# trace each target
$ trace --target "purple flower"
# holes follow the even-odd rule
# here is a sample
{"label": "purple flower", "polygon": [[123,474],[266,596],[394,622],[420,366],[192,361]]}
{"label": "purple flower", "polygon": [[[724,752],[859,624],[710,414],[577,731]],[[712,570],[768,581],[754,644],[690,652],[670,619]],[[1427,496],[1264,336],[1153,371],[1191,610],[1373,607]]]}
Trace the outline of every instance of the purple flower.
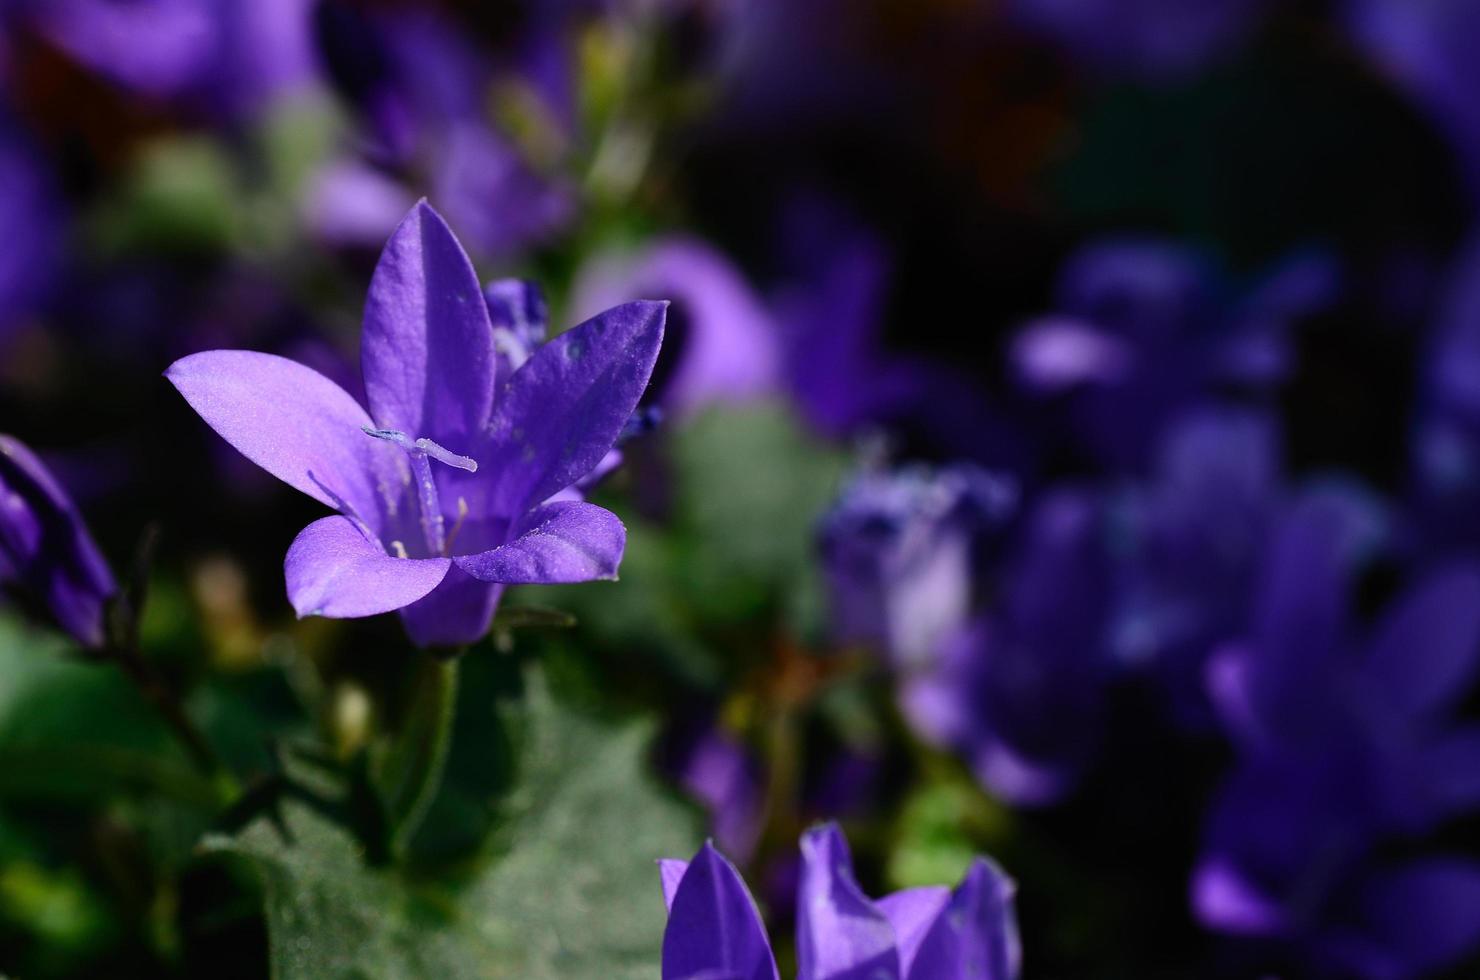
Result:
{"label": "purple flower", "polygon": [[743,743],[717,727],[710,727],[689,746],[678,766],[680,780],[687,791],[703,804],[712,816],[713,832],[723,850],[742,861],[749,861],[758,843],[765,819],[763,769]]}
{"label": "purple flower", "polygon": [[1106,639],[1109,596],[1102,506],[1089,493],[1060,490],[1041,499],[1029,518],[1003,576],[1004,594],[996,606],[941,640],[933,660],[906,680],[902,695],[906,715],[920,734],[963,755],[985,786],[1002,798],[1025,806],[1054,803],[1071,791],[1100,741],[1110,664]]}
{"label": "purple flower", "polygon": [[1194,910],[1208,928],[1283,946],[1329,974],[1370,978],[1409,977],[1439,968],[1480,947],[1480,863],[1457,857],[1385,853],[1391,845],[1422,840],[1447,820],[1480,807],[1480,730],[1451,718],[1480,665],[1480,569],[1468,564],[1443,567],[1398,598],[1367,637],[1353,636],[1346,610],[1347,581],[1367,537],[1340,500],[1314,495],[1298,502],[1284,519],[1267,562],[1249,637],[1221,653],[1210,666],[1208,684],[1238,753],[1238,764],[1220,789],[1206,822],[1204,850],[1191,883]]}
{"label": "purple flower", "polygon": [[1206,66],[1210,60],[1238,42],[1250,31],[1268,0],[1203,0],[1197,3],[1184,3],[1177,0],[1013,0],[1009,8],[1022,26],[1052,38],[1090,66],[1128,74],[1157,77],[1188,74]]}
{"label": "purple flower", "polygon": [[1115,658],[1126,666],[1148,670],[1165,686],[1170,714],[1186,726],[1206,728],[1212,720],[1204,685],[1205,664],[1212,648],[1241,634],[1247,623],[1249,600],[1268,533],[1284,495],[1278,434],[1271,418],[1248,409],[1200,409],[1173,423],[1161,445],[1150,482],[1126,494],[1118,523],[1127,531],[1123,574],[1119,575],[1111,642]]}
{"label": "purple flower", "polygon": [[9,120],[0,118],[0,219],[25,246],[0,250],[0,338],[48,296],[55,282],[62,255],[64,221],[61,202],[47,163],[39,157],[30,143]]}
{"label": "purple flower", "polygon": [[[847,842],[836,825],[826,824],[808,831],[801,840],[802,863],[797,902],[797,980],[1008,980],[1019,975],[1021,956],[1013,906],[1014,884],[989,860],[977,858],[957,888],[923,887],[896,892],[876,901],[865,896],[855,878]],[[663,943],[662,980],[736,979],[741,980],[779,980],[779,974],[759,912],[736,868],[707,842],[691,861],[660,861],[661,884],[670,915]]]}
{"label": "purple flower", "polygon": [[1432,343],[1424,361],[1419,390],[1423,397],[1413,438],[1413,507],[1421,529],[1421,545],[1426,553],[1446,554],[1480,545],[1480,241],[1474,242],[1455,260],[1440,306]]}
{"label": "purple flower", "polygon": [[817,202],[805,202],[790,214],[785,236],[787,246],[797,257],[798,272],[774,304],[782,336],[783,365],[791,396],[809,423],[823,434],[837,439],[884,426],[920,437],[933,448],[953,457],[999,460],[1010,437],[996,421],[994,408],[969,376],[929,357],[888,350],[882,337],[891,271],[890,259],[881,241]]}
{"label": "purple flower", "polygon": [[1056,312],[1028,324],[1014,339],[1008,358],[1018,386],[1035,398],[1068,398],[1072,429],[1100,456],[1117,465],[1139,467],[1161,436],[1168,420],[1222,386],[1265,391],[1292,371],[1291,326],[1330,302],[1336,287],[1336,269],[1321,253],[1296,253],[1243,289],[1237,287],[1219,270],[1183,246],[1151,239],[1109,239],[1086,246],[1069,259],[1059,277]]}
{"label": "purple flower", "polygon": [[961,627],[970,616],[975,590],[975,558],[987,533],[1001,525],[1017,504],[1015,484],[974,466],[965,464],[942,469],[913,466],[891,471],[865,471],[850,484],[822,520],[819,535],[822,561],[829,588],[834,626],[841,641],[874,643],[886,652],[895,666],[907,670],[931,660],[943,636]]}
{"label": "purple flower", "polygon": [[[573,189],[534,170],[508,138],[489,122],[486,101],[494,75],[483,52],[438,15],[424,10],[382,15],[364,14],[337,0],[325,0],[316,11],[316,26],[329,76],[360,114],[366,126],[371,161],[432,188],[474,251],[499,256],[543,239],[568,222],[573,214]],[[382,172],[341,160],[315,183],[322,189],[337,174],[351,176],[352,184],[308,205],[329,240],[361,245],[393,194]]]}
{"label": "purple flower", "polygon": [[25,597],[44,607],[58,624],[86,648],[101,648],[105,641],[105,607],[118,590],[114,578],[71,499],[36,456],[26,446],[10,436],[0,435],[0,585],[17,588]]}
{"label": "purple flower", "polygon": [[249,459],[295,488],[340,512],[309,525],[290,546],[285,566],[289,598],[299,616],[361,617],[399,609],[413,640],[422,645],[460,645],[485,633],[505,584],[574,582],[615,577],[626,534],[615,514],[578,500],[549,501],[596,468],[613,446],[646,386],[661,340],[665,307],[653,302],[632,303],[603,313],[539,348],[505,380],[499,377],[493,325],[470,261],[440,216],[423,201],[411,211],[388,241],[369,288],[362,337],[362,367],[369,411],[329,379],[291,360],[251,351],[210,351],[178,360],[165,374],[207,423]]}
{"label": "purple flower", "polygon": [[279,95],[310,82],[316,71],[311,43],[310,0],[41,0],[24,5],[38,31],[68,54],[119,85],[152,98],[181,100],[234,116],[255,111]]}
{"label": "purple flower", "polygon": [[605,254],[585,265],[578,277],[572,302],[577,314],[598,310],[636,296],[662,295],[670,299],[664,355],[657,370],[650,398],[674,416],[687,416],[711,403],[741,401],[773,392],[780,386],[779,337],[770,313],[739,272],[723,255],[701,242],[685,238],[672,238],[652,243],[636,254]]}
{"label": "purple flower", "polygon": [[1345,0],[1344,18],[1354,39],[1435,122],[1450,139],[1462,161],[1462,172],[1471,179],[1471,191],[1480,190],[1474,179],[1480,175],[1480,107],[1473,93],[1480,90],[1480,65],[1473,56],[1480,39],[1480,10],[1466,0],[1431,0],[1417,4],[1408,0]]}

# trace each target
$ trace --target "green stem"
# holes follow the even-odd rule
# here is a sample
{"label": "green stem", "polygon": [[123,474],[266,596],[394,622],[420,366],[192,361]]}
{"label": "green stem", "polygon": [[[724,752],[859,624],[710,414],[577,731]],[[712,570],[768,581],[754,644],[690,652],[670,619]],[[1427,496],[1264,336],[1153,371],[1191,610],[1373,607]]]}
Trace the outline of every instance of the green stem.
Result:
{"label": "green stem", "polygon": [[419,658],[415,688],[405,722],[395,736],[381,773],[381,784],[392,829],[392,852],[402,855],[428,812],[444,777],[454,721],[458,686],[459,657],[443,659],[430,654],[421,654]]}

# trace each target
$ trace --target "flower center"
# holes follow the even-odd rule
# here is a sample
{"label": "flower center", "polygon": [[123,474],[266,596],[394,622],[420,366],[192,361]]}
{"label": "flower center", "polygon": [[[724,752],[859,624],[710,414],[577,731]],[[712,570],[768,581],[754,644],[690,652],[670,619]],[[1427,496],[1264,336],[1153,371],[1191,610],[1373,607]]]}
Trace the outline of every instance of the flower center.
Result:
{"label": "flower center", "polygon": [[431,460],[471,473],[477,471],[477,462],[472,458],[455,454],[427,438],[413,439],[406,434],[397,430],[366,427],[362,430],[371,437],[394,443],[407,453],[417,485],[421,524],[428,552],[432,555],[445,555],[448,543],[438,492],[430,467]]}

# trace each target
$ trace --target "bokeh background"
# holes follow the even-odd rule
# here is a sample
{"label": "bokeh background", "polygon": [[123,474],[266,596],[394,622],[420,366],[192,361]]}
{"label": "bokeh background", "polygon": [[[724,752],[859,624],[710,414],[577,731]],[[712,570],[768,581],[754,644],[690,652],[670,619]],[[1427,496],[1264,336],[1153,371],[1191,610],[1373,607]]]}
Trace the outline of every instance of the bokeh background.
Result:
{"label": "bokeh background", "polygon": [[[1480,181],[1480,6],[1465,0],[533,0],[522,3],[318,0],[4,0],[0,9],[0,427],[35,448],[78,504],[117,573],[148,583],[140,646],[227,764],[237,793],[204,783],[125,673],[82,657],[16,580],[0,625],[0,972],[18,976],[294,976],[293,942],[397,950],[424,916],[497,920],[510,907],[483,887],[502,867],[523,895],[515,920],[577,932],[615,905],[648,907],[631,939],[656,962],[662,919],[650,844],[690,849],[705,832],[746,872],[787,961],[798,833],[818,818],[843,821],[870,891],[955,881],[973,853],[991,853],[1016,880],[1027,974],[1036,977],[1469,976],[1480,970],[1480,722],[1472,683],[1480,652],[1480,262],[1471,233]],[[491,638],[466,653],[449,774],[395,884],[373,877],[366,906],[398,910],[339,921],[345,897],[303,869],[332,863],[249,826],[289,747],[350,771],[404,719],[417,659],[395,618],[296,621],[283,595],[282,552],[319,509],[236,456],[160,377],[176,357],[226,346],[302,359],[355,391],[362,301],[380,245],[423,195],[448,219],[484,279],[527,277],[544,287],[556,331],[629,298],[672,300],[647,421],[596,496],[629,525],[619,583],[514,590]],[[572,828],[557,846],[520,849],[512,815],[544,806]],[[508,937],[459,967],[467,975],[540,976]],[[596,889],[558,883],[581,848],[621,857],[623,872]],[[541,791],[596,760],[604,778]],[[606,976],[592,961],[568,962],[549,976]],[[284,915],[283,895],[324,888]]]}

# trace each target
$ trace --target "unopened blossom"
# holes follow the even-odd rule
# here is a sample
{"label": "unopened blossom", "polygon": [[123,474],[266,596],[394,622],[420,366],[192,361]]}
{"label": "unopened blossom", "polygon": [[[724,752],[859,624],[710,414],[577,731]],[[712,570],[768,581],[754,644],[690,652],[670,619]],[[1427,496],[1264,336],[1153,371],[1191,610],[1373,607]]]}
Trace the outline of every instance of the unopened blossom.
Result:
{"label": "unopened blossom", "polygon": [[23,597],[43,609],[84,647],[99,648],[105,643],[105,609],[118,589],[112,573],[69,496],[40,460],[25,445],[8,435],[0,435],[0,587],[19,591]]}
{"label": "unopened blossom", "polygon": [[1236,766],[1220,787],[1207,818],[1203,851],[1192,878],[1192,907],[1207,928],[1289,951],[1317,975],[1369,978],[1415,977],[1445,968],[1480,949],[1480,862],[1419,845],[1443,824],[1480,809],[1480,732],[1454,716],[1480,669],[1480,567],[1459,562],[1434,570],[1390,605],[1370,632],[1353,630],[1347,605],[1351,573],[1366,536],[1341,500],[1313,495],[1298,501],[1284,518],[1269,554],[1248,637],[1223,649],[1208,669],[1211,694],[1237,753]]}
{"label": "unopened blossom", "polygon": [[[825,824],[808,831],[801,840],[802,863],[797,898],[797,979],[807,980],[1009,980],[1019,975],[1021,955],[1013,905],[1014,885],[991,861],[977,857],[956,889],[936,885],[903,890],[873,901],[856,882],[847,842],[836,824]],[[779,973],[759,911],[738,871],[708,842],[690,861],[660,861],[661,888],[670,913],[663,943],[662,980],[696,980],[721,977],[745,980],[779,980]]]}
{"label": "unopened blossom", "polygon": [[399,609],[411,637],[421,645],[465,645],[486,632],[504,585],[522,583],[563,583],[614,578],[625,545],[625,530],[614,514],[578,499],[554,499],[599,466],[619,438],[645,388],[661,343],[665,305],[644,300],[608,310],[534,350],[504,378],[489,310],[471,263],[441,217],[424,201],[411,210],[387,243],[370,285],[365,311],[361,357],[367,407],[318,372],[288,359],[250,351],[210,351],[183,358],[165,374],[205,421],[252,462],[339,513],[312,523],[292,542],[285,564],[289,600],[300,616],[362,617]]}

